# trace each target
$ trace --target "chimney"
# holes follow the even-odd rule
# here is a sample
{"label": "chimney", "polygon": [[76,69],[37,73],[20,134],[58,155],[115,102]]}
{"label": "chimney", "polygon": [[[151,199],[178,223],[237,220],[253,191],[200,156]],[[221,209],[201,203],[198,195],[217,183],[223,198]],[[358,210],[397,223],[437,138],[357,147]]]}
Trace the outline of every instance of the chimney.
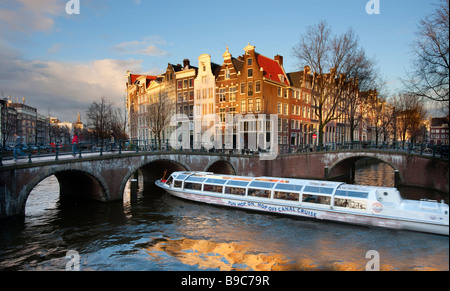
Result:
{"label": "chimney", "polygon": [[190,63],[189,59],[184,59],[183,62],[183,67],[186,68],[184,69],[189,68],[190,64]]}
{"label": "chimney", "polygon": [[277,54],[274,58],[274,60],[278,61],[278,62],[282,67],[283,65],[283,56]]}

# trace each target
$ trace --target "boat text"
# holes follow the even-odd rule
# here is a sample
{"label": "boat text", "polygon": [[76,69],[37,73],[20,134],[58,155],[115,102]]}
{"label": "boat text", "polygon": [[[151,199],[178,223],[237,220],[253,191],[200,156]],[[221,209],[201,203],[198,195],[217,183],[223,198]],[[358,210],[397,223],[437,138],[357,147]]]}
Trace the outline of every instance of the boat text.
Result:
{"label": "boat text", "polygon": [[228,201],[228,205],[235,207],[245,207],[258,208],[262,209],[266,211],[277,212],[292,212],[302,214],[302,215],[317,218],[317,216],[316,212],[297,207],[289,206],[276,206],[255,202],[250,202],[246,201],[242,202],[238,202]]}

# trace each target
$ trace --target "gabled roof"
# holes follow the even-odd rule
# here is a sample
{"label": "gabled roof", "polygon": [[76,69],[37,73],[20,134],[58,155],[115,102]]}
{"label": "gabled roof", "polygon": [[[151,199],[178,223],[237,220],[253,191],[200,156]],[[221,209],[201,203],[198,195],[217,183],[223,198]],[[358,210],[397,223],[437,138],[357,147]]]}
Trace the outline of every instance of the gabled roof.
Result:
{"label": "gabled roof", "polygon": [[211,71],[215,78],[217,79],[218,75],[220,74],[221,66],[221,65],[211,62]]}
{"label": "gabled roof", "polygon": [[128,85],[131,85],[135,84],[136,80],[141,77],[145,77],[146,81],[146,86],[148,86],[150,82],[156,79],[157,77],[158,76],[146,75],[142,75],[130,74],[131,80],[131,84]]}
{"label": "gabled roof", "polygon": [[[273,81],[286,84],[286,85],[290,85],[289,80],[284,70],[280,64],[275,60],[269,58],[257,53],[255,53],[259,66],[263,68],[264,72],[264,77]],[[284,76],[284,81],[282,82],[279,75]]]}
{"label": "gabled roof", "polygon": [[304,71],[299,71],[295,72],[287,73],[289,79],[292,86],[299,88],[301,88],[302,84],[303,77],[304,73]]}
{"label": "gabled roof", "polygon": [[235,68],[236,72],[240,72],[244,64],[244,61],[237,59],[232,57],[231,59],[232,63]]}

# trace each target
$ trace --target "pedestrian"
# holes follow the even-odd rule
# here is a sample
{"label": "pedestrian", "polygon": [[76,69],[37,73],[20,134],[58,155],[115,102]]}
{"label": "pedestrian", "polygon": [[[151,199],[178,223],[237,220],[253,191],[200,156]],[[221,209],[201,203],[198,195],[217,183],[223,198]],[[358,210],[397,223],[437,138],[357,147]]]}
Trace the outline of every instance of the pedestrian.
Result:
{"label": "pedestrian", "polygon": [[22,150],[22,140],[20,136],[16,133],[14,133],[15,140],[15,144],[13,152],[14,160],[16,162],[19,155],[25,156],[26,155]]}
{"label": "pedestrian", "polygon": [[74,133],[72,141],[72,149],[73,155],[75,158],[76,154],[78,141],[78,135],[75,133]]}
{"label": "pedestrian", "polygon": [[110,139],[111,147],[111,151],[114,151],[115,149],[115,138],[113,133],[111,130]]}

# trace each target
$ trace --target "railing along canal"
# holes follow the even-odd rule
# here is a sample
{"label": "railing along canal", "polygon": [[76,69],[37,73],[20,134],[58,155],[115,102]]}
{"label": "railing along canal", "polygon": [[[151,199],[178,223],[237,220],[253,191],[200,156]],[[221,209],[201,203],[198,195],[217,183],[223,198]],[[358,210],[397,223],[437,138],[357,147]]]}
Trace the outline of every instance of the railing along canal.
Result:
{"label": "railing along canal", "polygon": [[[120,155],[124,152],[170,152],[179,151],[218,154],[253,155],[258,155],[266,151],[258,149],[226,149],[224,145],[220,148],[214,148],[208,149],[202,146],[200,149],[175,149],[171,147],[169,140],[163,140],[159,143],[154,140],[119,140],[115,142],[106,141],[100,142],[81,142],[76,147],[74,158],[82,158],[84,154],[93,154],[97,153],[100,156],[111,153]],[[376,144],[368,142],[356,142],[354,143],[328,143],[322,147],[314,145],[300,145],[296,146],[282,145],[278,146],[278,155],[285,155],[303,153],[328,152],[371,151],[383,151],[395,153],[401,153],[432,157],[449,160],[449,150],[448,146],[443,146],[422,144],[402,143],[404,142]],[[21,158],[22,163],[26,159],[28,163],[33,163],[33,159],[44,157],[54,157],[54,161],[58,161],[62,156],[67,157],[74,154],[73,149],[71,144],[65,144],[56,143],[46,146],[27,145],[21,149],[27,156]],[[0,166],[4,166],[3,162],[5,162],[13,160],[13,147],[0,148]]]}

